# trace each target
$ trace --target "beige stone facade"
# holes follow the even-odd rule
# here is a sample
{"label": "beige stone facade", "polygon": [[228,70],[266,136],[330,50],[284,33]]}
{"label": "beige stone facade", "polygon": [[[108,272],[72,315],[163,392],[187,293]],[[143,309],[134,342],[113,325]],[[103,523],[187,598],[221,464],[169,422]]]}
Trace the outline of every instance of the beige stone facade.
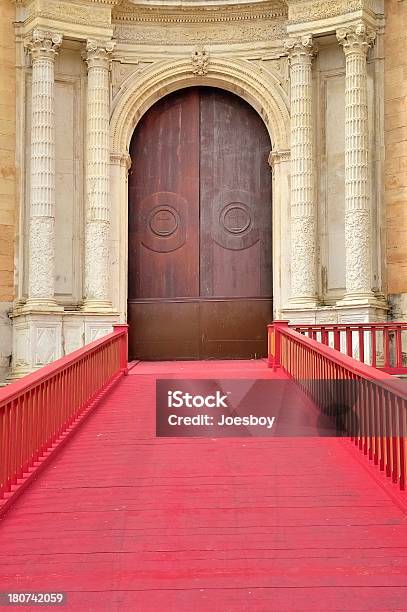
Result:
{"label": "beige stone facade", "polygon": [[[141,116],[161,97],[180,88],[197,85],[221,87],[242,97],[258,111],[269,131],[272,147],[269,159],[273,176],[273,268],[274,316],[305,322],[362,321],[407,316],[407,297],[406,75],[405,43],[407,0],[206,0],[18,0],[2,0],[0,28],[1,90],[7,92],[0,107],[0,276],[0,355],[3,378],[11,354],[13,376],[20,376],[108,332],[114,321],[127,319],[127,180],[130,138]],[[37,151],[47,151],[39,162]]]}

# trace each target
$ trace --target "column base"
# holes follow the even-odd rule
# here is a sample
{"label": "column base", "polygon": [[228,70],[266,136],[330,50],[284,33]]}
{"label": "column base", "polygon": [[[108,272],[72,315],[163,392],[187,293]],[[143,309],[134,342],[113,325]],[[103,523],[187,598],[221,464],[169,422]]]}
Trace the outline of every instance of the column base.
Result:
{"label": "column base", "polygon": [[106,300],[89,299],[85,299],[82,304],[81,311],[87,313],[112,313],[113,311],[112,303],[110,301]]}
{"label": "column base", "polygon": [[19,312],[23,313],[44,312],[51,312],[60,313],[64,311],[64,306],[58,305],[56,301],[52,299],[32,298],[28,298],[26,302],[22,305],[18,307]]}
{"label": "column base", "polygon": [[387,303],[385,299],[382,295],[377,296],[371,292],[361,292],[359,293],[353,293],[345,294],[343,298],[336,303],[337,307],[359,307],[357,306],[365,307],[388,308]]}
{"label": "column base", "polygon": [[317,308],[319,304],[319,301],[316,296],[301,296],[297,297],[293,297],[288,300],[287,309],[308,309]]}

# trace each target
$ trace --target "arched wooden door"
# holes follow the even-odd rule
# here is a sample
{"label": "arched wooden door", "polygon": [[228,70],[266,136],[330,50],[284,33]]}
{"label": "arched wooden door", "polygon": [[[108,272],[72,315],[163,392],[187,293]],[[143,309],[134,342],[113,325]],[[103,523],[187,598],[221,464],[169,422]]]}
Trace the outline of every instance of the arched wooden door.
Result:
{"label": "arched wooden door", "polygon": [[271,174],[267,161],[271,146],[267,130],[259,115],[239,97],[221,90],[204,87],[181,90],[159,101],[144,116],[135,130],[130,149],[132,163],[129,179],[129,254],[128,307],[130,357],[149,360],[259,357],[266,355],[266,325],[272,318]]}

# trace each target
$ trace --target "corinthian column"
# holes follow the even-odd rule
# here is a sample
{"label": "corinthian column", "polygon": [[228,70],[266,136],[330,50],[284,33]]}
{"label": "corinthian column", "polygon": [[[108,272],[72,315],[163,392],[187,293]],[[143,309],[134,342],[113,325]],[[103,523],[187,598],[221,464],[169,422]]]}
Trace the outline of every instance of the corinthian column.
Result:
{"label": "corinthian column", "polygon": [[55,301],[55,155],[54,62],[63,38],[60,34],[42,31],[36,29],[26,43],[26,47],[31,57],[32,63],[31,143],[30,194],[29,249],[29,279],[27,309],[60,310]]}
{"label": "corinthian column", "polygon": [[369,174],[367,84],[366,55],[375,38],[374,31],[362,24],[337,30],[337,37],[344,50],[346,61],[345,105],[345,241],[346,263],[346,293],[344,301],[365,300],[374,296],[371,290],[371,258],[372,240]]}
{"label": "corinthian column", "polygon": [[298,39],[290,39],[285,43],[285,47],[288,52],[290,67],[291,105],[291,295],[290,302],[300,305],[309,306],[315,306],[317,300],[316,293],[316,215],[314,193],[313,123],[312,116],[312,58],[315,53],[315,49],[312,42],[312,36],[308,35]]}
{"label": "corinthian column", "polygon": [[110,206],[109,197],[110,169],[109,126],[110,110],[109,77],[111,59],[114,43],[88,40],[84,58],[88,67],[87,106],[86,181],[86,217],[85,240],[85,297],[82,310],[89,311],[108,311],[112,309],[109,286]]}

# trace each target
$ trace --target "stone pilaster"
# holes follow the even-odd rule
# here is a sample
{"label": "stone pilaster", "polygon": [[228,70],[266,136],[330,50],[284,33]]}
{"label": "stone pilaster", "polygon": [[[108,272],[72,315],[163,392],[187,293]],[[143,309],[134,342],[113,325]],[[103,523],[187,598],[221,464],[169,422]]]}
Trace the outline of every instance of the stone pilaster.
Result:
{"label": "stone pilaster", "polygon": [[26,43],[26,47],[32,59],[32,94],[31,127],[30,209],[29,232],[29,280],[27,308],[31,310],[59,310],[54,297],[55,290],[55,119],[54,100],[55,94],[54,69],[55,59],[63,37],[57,33],[41,31],[36,29]]}
{"label": "stone pilaster", "polygon": [[370,177],[368,143],[367,71],[366,60],[367,52],[376,37],[374,31],[362,23],[337,30],[337,37],[344,50],[346,62],[345,105],[345,242],[346,264],[346,294],[343,303],[365,302],[375,298],[372,292],[372,272],[371,268],[372,252],[372,227],[370,195]]}
{"label": "stone pilaster", "polygon": [[315,49],[310,34],[298,39],[290,39],[284,44],[288,53],[290,65],[291,107],[291,291],[290,304],[314,307],[317,300],[316,275],[316,212],[314,188],[313,122],[312,113],[312,58],[315,53]]}
{"label": "stone pilaster", "polygon": [[109,130],[110,107],[109,78],[111,59],[114,43],[88,40],[84,57],[88,67],[87,108],[86,178],[86,217],[85,240],[85,297],[82,310],[94,312],[111,310],[109,261],[110,231],[110,196],[109,192],[110,176],[110,153]]}

